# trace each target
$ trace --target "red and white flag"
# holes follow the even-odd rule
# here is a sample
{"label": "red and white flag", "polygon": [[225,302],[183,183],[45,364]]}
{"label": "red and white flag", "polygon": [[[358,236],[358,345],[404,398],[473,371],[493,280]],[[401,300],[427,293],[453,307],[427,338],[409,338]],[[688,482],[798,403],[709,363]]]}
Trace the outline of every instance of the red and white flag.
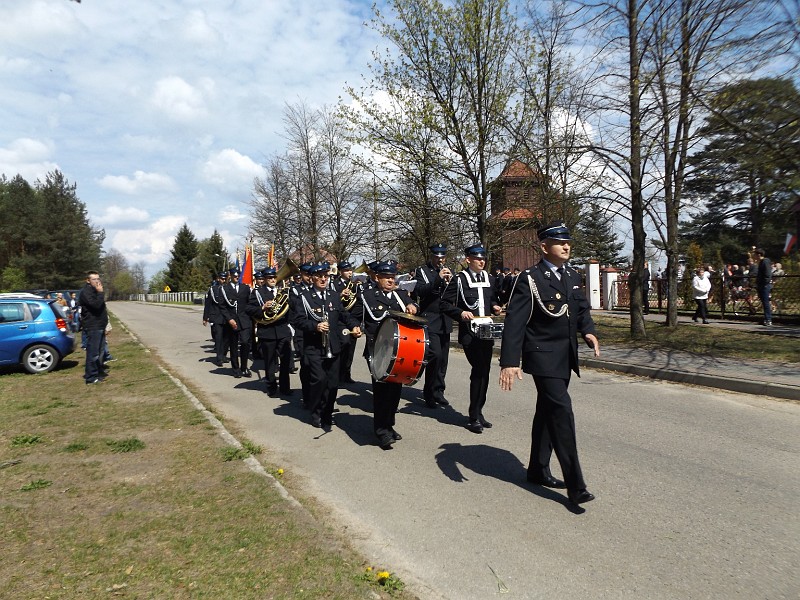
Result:
{"label": "red and white flag", "polygon": [[788,255],[792,248],[797,242],[797,235],[795,234],[787,233],[784,247],[782,255]]}

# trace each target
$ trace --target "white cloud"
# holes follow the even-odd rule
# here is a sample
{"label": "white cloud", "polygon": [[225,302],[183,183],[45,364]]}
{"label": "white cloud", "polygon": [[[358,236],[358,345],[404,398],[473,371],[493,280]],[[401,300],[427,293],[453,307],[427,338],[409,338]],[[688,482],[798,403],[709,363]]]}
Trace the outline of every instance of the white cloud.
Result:
{"label": "white cloud", "polygon": [[236,205],[227,205],[220,210],[218,214],[219,220],[221,222],[226,223],[242,221],[249,217],[241,211]]}
{"label": "white cloud", "polygon": [[135,224],[140,224],[148,221],[150,217],[148,211],[134,207],[124,207],[113,205],[105,208],[104,212],[98,217],[92,220],[99,225],[109,227],[121,228]]}
{"label": "white cloud", "polygon": [[151,101],[153,105],[168,117],[180,122],[188,122],[197,120],[207,116],[206,95],[213,90],[213,82],[206,78],[201,81],[201,87],[194,87],[182,78],[177,76],[170,76],[156,82]]}
{"label": "white cloud", "polygon": [[138,194],[143,192],[166,191],[172,190],[176,188],[176,184],[169,176],[156,173],[148,173],[141,171],[136,171],[132,177],[107,175],[97,180],[98,185],[109,190],[131,195]]}
{"label": "white cloud", "polygon": [[222,189],[242,189],[249,190],[252,186],[254,178],[263,174],[263,169],[249,157],[241,154],[233,149],[227,148],[210,156],[203,166],[202,171],[203,178],[208,182]]}
{"label": "white cloud", "polygon": [[49,160],[54,151],[54,143],[49,140],[40,140],[29,138],[18,138],[4,148],[0,147],[0,173],[5,175],[10,179],[19,173],[27,182],[32,183],[37,179],[43,180],[46,174],[59,168],[57,164]]}
{"label": "white cloud", "polygon": [[168,215],[155,220],[145,228],[118,230],[110,234],[110,246],[120,251],[131,264],[139,262],[143,262],[149,265],[159,265],[154,271],[165,266],[177,232],[187,220],[186,216],[180,215]]}

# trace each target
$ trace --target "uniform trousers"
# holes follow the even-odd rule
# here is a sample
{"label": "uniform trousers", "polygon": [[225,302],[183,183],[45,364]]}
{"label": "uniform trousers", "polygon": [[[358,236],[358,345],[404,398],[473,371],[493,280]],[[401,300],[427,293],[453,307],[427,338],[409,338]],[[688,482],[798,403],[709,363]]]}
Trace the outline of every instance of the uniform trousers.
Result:
{"label": "uniform trousers", "polygon": [[311,419],[313,424],[321,423],[323,425],[332,425],[332,415],[338,393],[340,360],[340,355],[336,354],[331,358],[327,358],[317,352],[307,352],[306,357],[306,367],[308,374],[308,399],[305,403],[311,412]]}
{"label": "uniform trousers", "polygon": [[532,443],[528,473],[531,477],[540,478],[551,475],[549,464],[553,450],[559,462],[567,489],[572,490],[580,490],[586,488],[578,458],[574,417],[570,396],[568,392],[569,379],[534,376],[534,381],[538,394],[535,414],[532,426]]}
{"label": "uniform trousers", "polygon": [[240,370],[239,341],[239,332],[231,327],[229,323],[224,323],[224,343],[230,353],[231,365],[234,370]]}
{"label": "uniform trousers", "polygon": [[353,362],[356,343],[355,339],[350,336],[346,336],[349,338],[341,350],[340,371],[340,382],[352,379],[352,362]]}
{"label": "uniform trousers", "polygon": [[391,436],[395,423],[395,417],[401,397],[403,384],[391,382],[382,382],[376,381],[373,377],[373,404],[374,432],[379,438],[387,435]]}
{"label": "uniform trousers", "polygon": [[446,385],[445,380],[449,358],[450,342],[450,335],[446,333],[429,333],[429,343],[430,341],[428,363],[425,368],[425,381],[423,391],[423,396],[426,401],[434,401],[443,399]]}
{"label": "uniform trousers", "polygon": [[214,347],[215,357],[216,361],[221,362],[225,356],[225,325],[222,323],[211,323],[211,331]]}
{"label": "uniform trousers", "polygon": [[[265,377],[267,384],[267,391],[271,392],[279,388],[282,393],[287,393],[291,391],[290,381],[291,359],[291,337],[284,337],[279,339],[260,339],[260,349],[262,357],[264,361]],[[279,375],[276,379],[276,373],[279,369]]]}
{"label": "uniform trousers", "polygon": [[474,338],[471,342],[463,347],[467,359],[471,366],[470,381],[470,394],[469,417],[470,421],[479,421],[483,415],[483,408],[485,404],[489,383],[490,370],[494,344],[493,340],[483,340]]}

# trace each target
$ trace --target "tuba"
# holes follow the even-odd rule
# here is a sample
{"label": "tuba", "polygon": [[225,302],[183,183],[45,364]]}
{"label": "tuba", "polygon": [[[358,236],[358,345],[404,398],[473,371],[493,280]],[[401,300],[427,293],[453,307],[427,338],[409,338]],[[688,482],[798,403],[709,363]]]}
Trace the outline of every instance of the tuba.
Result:
{"label": "tuba", "polygon": [[269,325],[275,322],[285,316],[289,308],[289,286],[282,284],[287,280],[291,279],[300,270],[297,266],[290,258],[286,262],[277,273],[277,286],[273,303],[268,310],[263,311],[263,318],[256,318],[254,319],[258,324]]}

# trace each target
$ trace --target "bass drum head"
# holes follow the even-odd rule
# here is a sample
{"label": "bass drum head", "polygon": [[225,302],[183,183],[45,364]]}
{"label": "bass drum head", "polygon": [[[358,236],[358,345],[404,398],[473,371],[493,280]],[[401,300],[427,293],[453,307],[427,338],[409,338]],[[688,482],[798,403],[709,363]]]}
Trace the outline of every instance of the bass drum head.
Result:
{"label": "bass drum head", "polygon": [[386,318],[381,325],[374,341],[371,365],[372,374],[375,379],[382,382],[390,373],[397,355],[398,330],[397,323],[390,318]]}

